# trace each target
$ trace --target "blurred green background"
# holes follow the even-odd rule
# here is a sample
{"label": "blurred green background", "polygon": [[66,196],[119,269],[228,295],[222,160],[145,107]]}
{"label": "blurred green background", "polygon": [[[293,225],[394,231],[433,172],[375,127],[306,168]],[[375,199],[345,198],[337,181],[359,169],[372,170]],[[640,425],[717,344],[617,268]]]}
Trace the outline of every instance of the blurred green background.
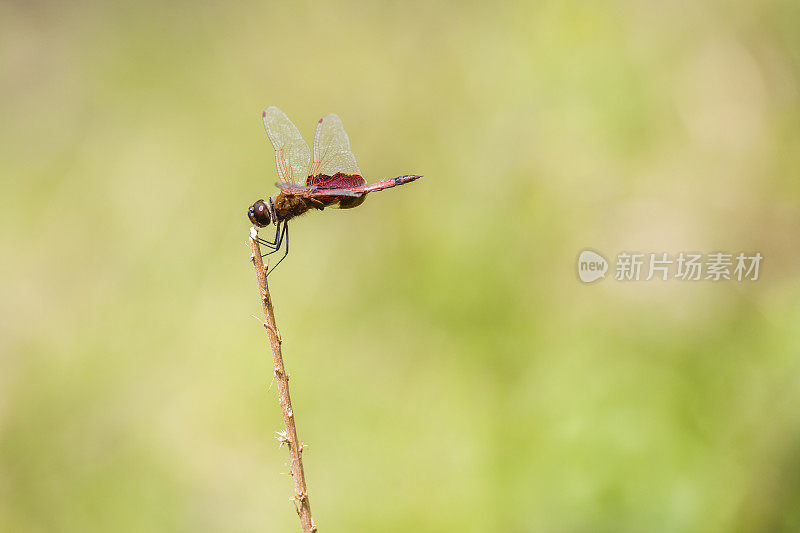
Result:
{"label": "blurred green background", "polygon": [[[292,223],[292,253],[270,279],[305,457],[313,514],[322,532],[545,532],[800,531],[800,6],[787,0],[744,3],[591,2],[491,3],[3,2],[0,6],[0,251],[0,531],[298,531],[285,452],[273,437],[282,426],[266,341],[247,243],[247,205],[273,193],[277,174],[259,115],[271,103],[284,109],[308,139],[319,116],[336,111],[344,121],[361,168],[369,180],[420,172],[422,181],[371,196],[358,210],[311,214]],[[765,258],[758,282],[578,282],[574,262],[586,246],[614,258],[618,252],[760,251]]]}

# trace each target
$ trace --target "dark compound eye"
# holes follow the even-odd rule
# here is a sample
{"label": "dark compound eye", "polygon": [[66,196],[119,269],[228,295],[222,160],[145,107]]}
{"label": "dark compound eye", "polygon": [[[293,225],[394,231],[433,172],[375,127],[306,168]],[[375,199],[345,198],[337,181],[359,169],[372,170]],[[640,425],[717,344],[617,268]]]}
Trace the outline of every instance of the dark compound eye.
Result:
{"label": "dark compound eye", "polygon": [[248,212],[248,217],[252,223],[260,227],[266,227],[271,223],[271,219],[268,207],[266,205],[263,200],[259,200],[249,207]]}

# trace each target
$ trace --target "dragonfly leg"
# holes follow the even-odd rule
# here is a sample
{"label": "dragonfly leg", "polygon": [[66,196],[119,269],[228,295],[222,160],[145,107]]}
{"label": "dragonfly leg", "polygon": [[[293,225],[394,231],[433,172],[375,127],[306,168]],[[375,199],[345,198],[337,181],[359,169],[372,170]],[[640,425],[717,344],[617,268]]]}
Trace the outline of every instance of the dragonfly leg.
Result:
{"label": "dragonfly leg", "polygon": [[259,243],[271,249],[275,250],[279,245],[279,240],[280,224],[276,224],[276,232],[273,241],[269,241],[269,240],[258,237],[257,239]]}
{"label": "dragonfly leg", "polygon": [[278,227],[279,231],[276,233],[275,242],[267,242],[266,246],[271,250],[263,255],[262,253],[262,258],[270,255],[280,251],[284,236],[287,231],[287,226],[285,222],[283,228],[280,228],[280,224]]}
{"label": "dragonfly leg", "polygon": [[284,222],[284,228],[282,234],[281,232],[281,237],[280,242],[278,246],[285,240],[285,251],[283,255],[279,261],[267,272],[266,277],[285,259],[288,254],[289,248],[288,222]]}

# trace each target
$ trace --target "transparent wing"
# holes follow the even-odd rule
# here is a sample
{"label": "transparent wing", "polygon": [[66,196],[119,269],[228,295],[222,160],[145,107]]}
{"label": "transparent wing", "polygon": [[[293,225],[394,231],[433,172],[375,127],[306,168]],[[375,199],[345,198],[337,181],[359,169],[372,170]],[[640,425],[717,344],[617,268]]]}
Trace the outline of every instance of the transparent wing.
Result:
{"label": "transparent wing", "polygon": [[349,139],[344,129],[341,119],[335,114],[328,114],[320,119],[317,126],[314,142],[314,158],[309,173],[309,177],[324,176],[334,177],[337,173],[341,174],[360,177],[362,173],[358,166],[354,155],[351,150]]}
{"label": "transparent wing", "polygon": [[298,129],[282,111],[274,106],[270,106],[263,112],[262,116],[266,132],[275,152],[276,165],[281,182],[305,185],[311,159],[311,151],[307,143],[302,137]]}
{"label": "transparent wing", "polygon": [[306,190],[308,191],[315,190],[318,188],[315,186],[308,186],[296,184],[294,183],[276,182],[275,186],[283,190],[289,191],[287,190],[298,191]]}

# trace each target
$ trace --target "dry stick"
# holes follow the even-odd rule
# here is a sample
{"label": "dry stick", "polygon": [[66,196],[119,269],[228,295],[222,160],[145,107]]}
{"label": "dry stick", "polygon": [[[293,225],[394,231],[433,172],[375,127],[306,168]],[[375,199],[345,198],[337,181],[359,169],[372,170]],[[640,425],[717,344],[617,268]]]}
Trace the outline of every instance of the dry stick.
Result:
{"label": "dry stick", "polygon": [[295,488],[295,501],[304,533],[315,533],[317,529],[313,522],[302,462],[302,446],[298,439],[288,385],[288,376],[285,371],[281,350],[282,340],[275,324],[273,307],[267,284],[266,276],[267,270],[263,263],[259,245],[257,240],[258,234],[256,227],[251,227],[249,242],[251,250],[251,259],[254,265],[260,291],[262,305],[265,316],[264,326],[267,331],[271,347],[274,369],[274,378],[277,383],[281,408],[285,426],[285,432],[279,432],[279,440],[289,448],[291,474],[294,478]]}

